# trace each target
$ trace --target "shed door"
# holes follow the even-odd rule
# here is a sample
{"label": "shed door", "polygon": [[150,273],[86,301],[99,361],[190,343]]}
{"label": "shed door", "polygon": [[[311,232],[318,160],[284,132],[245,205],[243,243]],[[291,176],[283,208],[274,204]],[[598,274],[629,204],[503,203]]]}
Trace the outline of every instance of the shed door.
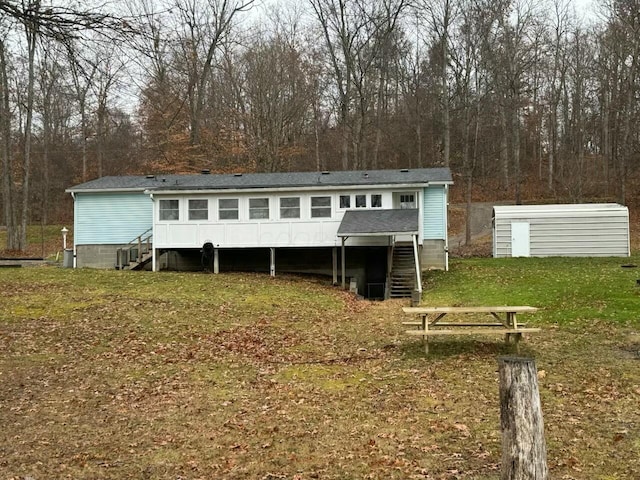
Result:
{"label": "shed door", "polygon": [[512,222],[511,227],[511,257],[530,257],[530,230],[528,222]]}

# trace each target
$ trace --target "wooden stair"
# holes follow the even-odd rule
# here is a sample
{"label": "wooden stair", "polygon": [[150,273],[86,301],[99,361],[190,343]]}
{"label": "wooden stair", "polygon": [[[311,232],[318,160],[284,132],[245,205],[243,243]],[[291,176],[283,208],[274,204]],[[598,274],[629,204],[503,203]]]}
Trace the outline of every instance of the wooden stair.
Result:
{"label": "wooden stair", "polygon": [[116,253],[116,261],[115,268],[122,270],[140,270],[151,261],[153,256],[152,249],[152,228],[145,232],[134,239],[125,247],[118,249]]}
{"label": "wooden stair", "polygon": [[416,287],[416,274],[414,253],[412,244],[408,243],[396,243],[393,250],[392,266],[390,274],[390,283],[389,296],[392,298],[410,298]]}

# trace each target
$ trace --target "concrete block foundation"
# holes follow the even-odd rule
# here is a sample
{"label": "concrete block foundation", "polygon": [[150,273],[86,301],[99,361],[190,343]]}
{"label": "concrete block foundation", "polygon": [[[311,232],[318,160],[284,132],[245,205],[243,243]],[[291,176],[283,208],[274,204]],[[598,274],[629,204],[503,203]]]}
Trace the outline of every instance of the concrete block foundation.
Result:
{"label": "concrete block foundation", "polygon": [[447,267],[447,253],[445,250],[445,240],[423,240],[423,245],[420,254],[421,270],[440,269],[445,270]]}

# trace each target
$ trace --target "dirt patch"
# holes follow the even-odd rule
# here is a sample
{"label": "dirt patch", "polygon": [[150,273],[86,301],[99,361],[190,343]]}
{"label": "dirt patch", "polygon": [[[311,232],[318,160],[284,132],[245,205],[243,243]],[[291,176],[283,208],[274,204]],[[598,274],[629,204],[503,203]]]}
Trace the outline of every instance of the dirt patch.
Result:
{"label": "dirt patch", "polygon": [[633,359],[640,360],[640,342],[636,342],[622,347],[620,349],[624,357]]}

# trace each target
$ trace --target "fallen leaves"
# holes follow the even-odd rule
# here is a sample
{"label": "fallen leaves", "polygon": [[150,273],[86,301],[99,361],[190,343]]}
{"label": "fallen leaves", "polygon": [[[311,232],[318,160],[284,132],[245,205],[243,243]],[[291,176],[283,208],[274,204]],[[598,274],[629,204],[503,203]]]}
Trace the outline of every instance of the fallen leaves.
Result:
{"label": "fallen leaves", "polygon": [[[364,302],[318,282],[288,278],[272,280],[259,276],[139,275],[108,272],[74,272],[74,283],[60,271],[48,274],[40,288],[43,299],[50,291],[63,303],[65,290],[71,303],[49,311],[31,301],[21,284],[38,280],[30,273],[17,283],[11,299],[24,314],[17,320],[7,315],[7,304],[0,303],[0,408],[0,446],[0,476],[11,478],[29,466],[36,478],[64,477],[81,478],[384,478],[463,479],[495,477],[501,457],[495,361],[502,347],[494,342],[452,342],[427,359],[418,345],[401,337],[400,302]],[[560,328],[526,345],[539,354],[541,388],[550,462],[557,477],[594,478],[599,471],[620,472],[637,461],[638,399],[640,380],[635,370],[625,370],[620,357],[610,357],[603,349],[616,330],[588,329],[578,343],[572,333]],[[597,452],[603,460],[593,461],[589,452]]]}

